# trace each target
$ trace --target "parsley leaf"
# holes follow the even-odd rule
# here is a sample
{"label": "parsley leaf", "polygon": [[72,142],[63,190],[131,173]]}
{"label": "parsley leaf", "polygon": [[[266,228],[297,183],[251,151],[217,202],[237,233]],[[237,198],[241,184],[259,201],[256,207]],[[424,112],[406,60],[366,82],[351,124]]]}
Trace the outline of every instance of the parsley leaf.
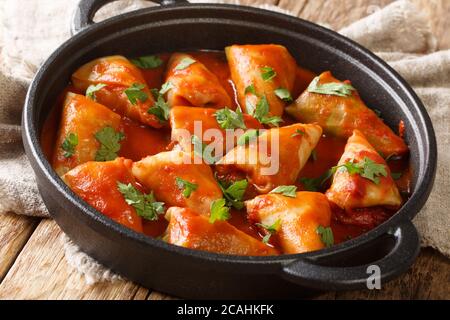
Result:
{"label": "parsley leaf", "polygon": [[134,105],[136,105],[138,100],[141,102],[145,102],[148,98],[148,95],[144,92],[141,90],[145,88],[144,84],[137,83],[133,83],[130,87],[124,90],[124,92],[128,98],[130,102]]}
{"label": "parsley leaf", "polygon": [[291,135],[291,137],[302,136],[306,135],[305,134],[305,132],[299,129],[298,130],[297,128],[295,133]]}
{"label": "parsley leaf", "polygon": [[307,89],[307,91],[314,93],[329,95],[334,95],[342,97],[347,97],[351,95],[353,90],[354,91],[356,90],[352,85],[344,83],[331,83],[319,84],[319,81],[320,77],[316,77],[311,83]]}
{"label": "parsley leaf", "polygon": [[269,81],[273,79],[273,78],[277,76],[277,73],[273,70],[274,69],[268,66],[265,66],[260,69],[261,71],[261,76],[264,81]]}
{"label": "parsley leaf", "polygon": [[349,174],[358,174],[362,177],[372,181],[376,184],[380,184],[380,176],[387,177],[387,173],[385,165],[376,163],[368,157],[365,157],[364,160],[358,163],[354,163],[353,161],[350,161],[339,167],[341,167],[348,171]]}
{"label": "parsley leaf", "polygon": [[235,111],[231,110],[226,107],[226,108],[216,111],[214,115],[215,115],[217,123],[219,124],[222,129],[235,129],[237,128],[246,129],[246,127],[241,109],[238,107]]}
{"label": "parsley leaf", "polygon": [[95,158],[96,161],[108,161],[113,160],[116,158],[121,146],[119,142],[124,139],[125,135],[121,132],[116,132],[111,126],[107,126],[95,133],[95,137],[100,144],[100,148],[97,151]]}
{"label": "parsley leaf", "polygon": [[162,89],[158,92],[157,89],[152,89],[151,91],[155,99],[155,101],[154,105],[147,110],[148,113],[156,116],[160,122],[164,123],[165,122],[169,119],[170,113],[170,108],[166,101],[161,93]]}
{"label": "parsley leaf", "polygon": [[160,95],[164,95],[166,93],[170,90],[174,88],[173,84],[169,81],[165,83],[164,83],[161,88],[159,92]]}
{"label": "parsley leaf", "polygon": [[152,55],[147,55],[149,56],[144,56],[129,60],[133,63],[133,64],[142,69],[152,69],[160,67],[163,63],[163,62],[158,56]]}
{"label": "parsley leaf", "polygon": [[75,148],[78,144],[78,138],[77,134],[73,133],[69,133],[66,137],[61,145],[61,148],[65,151],[63,155],[65,158],[69,158],[73,156],[75,152]]}
{"label": "parsley leaf", "polygon": [[182,191],[183,191],[183,195],[185,198],[189,198],[192,192],[198,189],[198,185],[190,182],[178,177],[176,177],[176,183],[178,188]]}
{"label": "parsley leaf", "polygon": [[[263,95],[257,104],[256,107],[252,113],[253,117],[258,120],[261,124],[270,124],[274,126],[279,126],[279,123],[284,121],[279,117],[277,116],[273,116],[271,117],[267,116],[269,112],[269,104],[266,96],[264,95]],[[247,106],[247,111],[250,112],[248,108]]]}
{"label": "parsley leaf", "polygon": [[213,223],[218,220],[221,221],[225,221],[229,219],[230,217],[229,208],[225,206],[226,202],[227,201],[223,198],[222,198],[212,202],[210,208],[210,214],[209,223]]}
{"label": "parsley leaf", "polygon": [[254,85],[252,84],[248,86],[245,89],[245,94],[251,93],[252,94],[256,95],[256,91]]}
{"label": "parsley leaf", "polygon": [[137,214],[143,218],[149,220],[154,221],[158,220],[160,214],[164,214],[164,202],[156,202],[153,192],[149,194],[144,194],[135,188],[131,183],[127,184],[124,184],[120,182],[117,182],[117,187],[118,189],[125,199],[126,203],[130,205],[135,209]]}
{"label": "parsley leaf", "polygon": [[95,85],[91,85],[87,88],[86,93],[86,97],[90,98],[92,100],[96,101],[96,92],[107,86],[108,85],[101,83],[99,83]]}
{"label": "parsley leaf", "polygon": [[175,68],[175,70],[181,70],[185,69],[197,61],[189,57],[185,57],[179,62]]}
{"label": "parsley leaf", "polygon": [[242,200],[248,185],[248,181],[246,179],[240,180],[235,182],[228,186],[224,182],[219,180],[218,184],[222,191],[224,196],[227,201],[227,204],[239,210],[243,208],[244,204]]}
{"label": "parsley leaf", "polygon": [[320,225],[319,225],[316,230],[316,233],[320,235],[321,239],[321,240],[326,247],[331,247],[334,243],[334,236],[331,227],[324,227]]}
{"label": "parsley leaf", "polygon": [[198,136],[192,134],[191,138],[191,142],[194,147],[194,154],[203,158],[203,159],[206,163],[211,165],[215,163],[218,159],[217,159],[211,154],[213,150],[209,153],[205,150],[207,146]]}
{"label": "parsley leaf", "polygon": [[284,88],[279,88],[274,91],[274,92],[276,96],[285,102],[287,102],[288,103],[293,101],[293,99],[288,89]]}
{"label": "parsley leaf", "polygon": [[260,134],[259,130],[254,129],[250,129],[248,130],[238,138],[237,143],[239,145],[244,145],[248,144],[257,138]]}
{"label": "parsley leaf", "polygon": [[280,227],[281,221],[280,219],[279,219],[275,221],[275,223],[269,226],[269,225],[262,224],[260,223],[256,223],[256,225],[264,229],[268,232],[268,234],[264,236],[262,242],[266,244],[268,243],[270,239],[273,234],[277,233]]}
{"label": "parsley leaf", "polygon": [[279,186],[272,190],[270,193],[279,194],[281,194],[287,197],[296,198],[296,193],[297,187],[293,185],[289,186]]}

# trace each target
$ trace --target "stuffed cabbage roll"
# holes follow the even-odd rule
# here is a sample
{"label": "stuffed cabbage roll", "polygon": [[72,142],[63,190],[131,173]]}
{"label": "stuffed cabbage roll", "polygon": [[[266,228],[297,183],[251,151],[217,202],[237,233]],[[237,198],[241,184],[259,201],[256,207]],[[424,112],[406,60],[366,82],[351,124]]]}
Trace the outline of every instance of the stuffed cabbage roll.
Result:
{"label": "stuffed cabbage roll", "polygon": [[320,126],[311,124],[294,124],[294,125],[266,130],[258,137],[244,144],[240,144],[225,155],[221,160],[217,162],[217,171],[221,174],[228,172],[240,171],[246,174],[248,180],[256,188],[259,193],[266,193],[278,186],[294,184],[300,171],[306,163],[322,135],[322,130]]}
{"label": "stuffed cabbage roll", "polygon": [[344,153],[340,160],[330,188],[326,193],[329,200],[343,209],[363,208],[377,206],[389,206],[398,207],[402,204],[402,200],[389,168],[385,161],[370,144],[360,130],[355,130],[353,134],[348,140]]}
{"label": "stuffed cabbage roll", "polygon": [[234,45],[226,48],[225,50],[231,72],[231,76],[236,88],[240,105],[245,108],[247,113],[252,113],[248,108],[249,105],[255,107],[258,103],[261,96],[265,95],[268,101],[270,107],[268,112],[273,116],[281,116],[286,105],[285,101],[289,101],[294,86],[296,75],[297,65],[295,60],[284,46],[278,45],[270,44],[268,45]]}
{"label": "stuffed cabbage roll", "polygon": [[217,253],[245,256],[258,256],[277,255],[276,250],[264,244],[260,241],[241,231],[225,221],[217,221],[210,223],[208,218],[203,215],[196,214],[192,209],[186,208],[172,207],[167,210],[166,218],[170,221],[165,239],[169,243],[187,248],[207,251]]}
{"label": "stuffed cabbage roll", "polygon": [[138,232],[142,232],[142,219],[136,212],[135,208],[127,203],[123,195],[119,190],[118,183],[126,185],[131,184],[134,188],[139,189],[131,172],[132,161],[122,158],[118,158],[113,161],[103,162],[88,162],[78,166],[64,175],[63,179],[68,186],[81,198],[97,210],[119,223],[124,225]]}
{"label": "stuffed cabbage roll", "polygon": [[176,150],[167,152],[163,152],[156,155],[147,157],[133,164],[132,173],[143,186],[154,191],[156,197],[170,206],[188,207],[194,209],[198,212],[205,215],[209,214],[209,209],[212,202],[222,197],[222,192],[214,177],[211,169],[206,163],[194,164],[191,154]]}
{"label": "stuffed cabbage roll", "polygon": [[329,228],[331,220],[331,210],[327,199],[324,194],[313,192],[297,192],[295,198],[279,194],[269,194],[258,196],[252,200],[246,201],[246,206],[249,220],[257,224],[266,232],[271,232],[284,253],[289,254],[301,253],[323,249],[327,245],[334,244],[328,240],[324,241],[321,234],[323,230]]}
{"label": "stuffed cabbage roll", "polygon": [[227,92],[221,84],[218,78],[201,63],[190,55],[182,53],[174,53],[171,57],[168,63],[165,83],[169,85],[171,89],[167,91],[167,101],[170,106],[189,106],[200,107],[221,108],[232,105],[232,101]]}
{"label": "stuffed cabbage roll", "polygon": [[140,70],[127,59],[122,56],[110,56],[94,60],[84,65],[75,72],[72,76],[72,80],[73,84],[78,90],[85,91],[92,85],[98,86],[91,93],[87,93],[93,99],[120,114],[153,127],[158,128],[163,127],[163,119],[159,119],[156,115],[148,112],[150,108],[154,106],[155,101]]}
{"label": "stuffed cabbage roll", "polygon": [[107,130],[121,136],[121,117],[106,107],[93,101],[84,96],[72,93],[67,93],[62,111],[62,115],[55,148],[53,155],[52,165],[56,172],[61,175],[80,164],[90,161],[95,160],[101,144],[95,136],[98,133]]}
{"label": "stuffed cabbage roll", "polygon": [[[195,124],[201,123],[202,132],[206,134],[208,129],[215,129],[214,133],[219,136],[213,138],[222,142],[222,152],[226,152],[234,147],[237,139],[233,132],[234,131],[228,132],[230,139],[227,139],[227,131],[219,124],[220,117],[217,113],[223,111],[235,113],[230,110],[221,109],[221,111],[216,109],[208,108],[176,107],[172,107],[170,114],[170,123],[172,130],[171,137],[172,141],[177,141],[183,150],[188,151],[192,150],[192,146],[191,137],[196,133]],[[246,114],[242,114],[242,121],[240,121],[242,128],[250,128],[259,129],[263,127],[256,119],[251,116]],[[211,143],[211,140],[205,141],[203,135],[200,138],[203,142],[207,144]]]}
{"label": "stuffed cabbage roll", "polygon": [[360,98],[356,90],[352,87],[348,81],[342,82],[333,77],[330,72],[324,72],[312,82],[309,88],[290,106],[285,109],[289,114],[302,123],[316,123],[323,127],[325,133],[338,137],[349,138],[353,133],[354,128],[360,130],[366,137],[373,147],[385,157],[392,155],[401,155],[408,152],[408,148],[403,139],[398,136],[377,116],[375,112],[368,108]]}

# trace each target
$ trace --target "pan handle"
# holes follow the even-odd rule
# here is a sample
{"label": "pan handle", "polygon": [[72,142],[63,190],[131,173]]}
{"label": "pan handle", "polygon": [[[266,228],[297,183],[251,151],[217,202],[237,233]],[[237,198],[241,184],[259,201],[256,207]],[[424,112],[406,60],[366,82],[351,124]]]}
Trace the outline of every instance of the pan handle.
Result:
{"label": "pan handle", "polygon": [[[93,24],[94,24],[93,18],[98,10],[105,5],[116,0],[80,0],[73,19],[71,27],[71,31],[72,35],[74,35],[83,29]],[[188,3],[188,0],[148,0],[161,5],[162,6],[179,4]]]}
{"label": "pan handle", "polygon": [[283,267],[282,272],[282,277],[290,281],[305,287],[321,290],[347,290],[369,288],[369,284],[376,284],[376,277],[379,276],[380,284],[384,284],[385,282],[406,271],[413,263],[419,252],[420,244],[418,232],[411,221],[405,221],[402,225],[398,226],[391,234],[395,241],[395,244],[387,255],[377,261],[362,265],[350,267],[336,267],[320,265],[317,261],[305,258],[294,261]]}

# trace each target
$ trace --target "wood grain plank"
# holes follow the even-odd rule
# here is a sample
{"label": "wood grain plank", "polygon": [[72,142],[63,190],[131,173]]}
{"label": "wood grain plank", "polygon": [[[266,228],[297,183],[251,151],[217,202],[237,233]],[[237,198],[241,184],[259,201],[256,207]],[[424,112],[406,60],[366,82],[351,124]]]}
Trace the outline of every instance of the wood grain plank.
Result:
{"label": "wood grain plank", "polygon": [[9,269],[16,259],[22,249],[38,224],[40,219],[25,216],[17,215],[13,213],[8,213],[4,214],[0,214],[0,282],[2,281]]}
{"label": "wood grain plank", "polygon": [[412,299],[418,299],[422,300],[431,299],[450,299],[450,260],[431,248],[421,249],[421,253],[411,269],[407,273],[396,279],[382,286],[382,290],[365,290],[336,293],[336,299],[369,299],[374,300],[397,299],[407,300]]}
{"label": "wood grain plank", "polygon": [[0,299],[131,299],[137,296],[139,299],[143,295],[138,285],[126,281],[106,282],[91,285],[87,285],[80,274],[69,266],[65,260],[62,239],[62,232],[53,220],[42,220],[0,285]]}

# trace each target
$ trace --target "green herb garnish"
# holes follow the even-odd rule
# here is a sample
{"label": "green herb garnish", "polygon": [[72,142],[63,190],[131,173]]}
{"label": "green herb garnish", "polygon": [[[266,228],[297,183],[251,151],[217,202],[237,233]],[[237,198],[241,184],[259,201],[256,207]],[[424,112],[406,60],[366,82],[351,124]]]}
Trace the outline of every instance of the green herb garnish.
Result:
{"label": "green herb garnish", "polygon": [[296,129],[295,133],[291,135],[291,137],[304,136],[305,134],[305,132],[299,129]]}
{"label": "green herb garnish", "polygon": [[121,146],[119,142],[124,139],[125,135],[121,132],[116,132],[111,126],[107,126],[95,133],[95,137],[100,144],[100,146],[96,153],[95,158],[96,161],[108,161],[113,160],[116,158]]}
{"label": "green herb garnish", "polygon": [[129,60],[133,63],[133,64],[142,69],[152,69],[160,67],[163,63],[163,62],[158,56],[152,55],[147,55],[149,56],[144,56]]}
{"label": "green herb garnish", "polygon": [[308,92],[330,95],[334,95],[342,97],[346,97],[351,96],[352,92],[356,90],[352,85],[344,83],[329,83],[321,84],[319,83],[320,77],[316,77],[311,83],[307,89]]}
{"label": "green herb garnish", "polygon": [[176,184],[178,188],[182,191],[183,191],[183,195],[185,198],[189,198],[193,191],[197,190],[198,189],[198,185],[194,183],[192,183],[179,177],[176,177]]}
{"label": "green herb garnish", "polygon": [[136,189],[131,183],[125,184],[117,181],[117,187],[123,196],[127,204],[131,205],[135,209],[137,214],[143,218],[149,220],[154,221],[158,220],[160,214],[164,214],[164,202],[156,202],[153,192],[149,194],[145,194]]}
{"label": "green herb garnish", "polygon": [[86,97],[90,98],[92,100],[96,101],[96,92],[107,86],[108,85],[101,83],[99,83],[95,85],[91,85],[87,88],[86,93]]}
{"label": "green herb garnish", "polygon": [[296,197],[296,193],[297,187],[293,185],[289,186],[279,186],[272,190],[270,193],[277,194],[281,194],[284,196],[294,198]]}
{"label": "green herb garnish", "polygon": [[175,68],[175,70],[181,70],[185,69],[197,61],[189,57],[185,57],[179,62]]}
{"label": "green herb garnish", "polygon": [[148,95],[145,92],[141,91],[145,88],[144,84],[137,83],[133,83],[129,88],[125,89],[124,93],[125,93],[129,100],[133,105],[136,105],[138,101],[143,102],[144,102],[148,99]]}
{"label": "green herb garnish", "polygon": [[240,211],[244,206],[243,197],[246,191],[249,182],[245,179],[244,180],[240,180],[228,185],[225,182],[218,180],[218,184],[222,191],[224,196],[227,201],[227,205],[232,206]]}
{"label": "green herb garnish", "polygon": [[285,102],[287,102],[288,103],[293,101],[292,97],[288,89],[284,88],[279,88],[274,91],[274,92],[276,96]]}
{"label": "green herb garnish", "polygon": [[245,94],[251,93],[252,94],[256,95],[256,91],[254,85],[252,84],[248,86],[245,89]]}
{"label": "green herb garnish", "polygon": [[261,76],[264,81],[269,81],[273,79],[277,74],[274,70],[274,69],[268,66],[267,66],[260,68],[261,72]]}
{"label": "green herb garnish", "polygon": [[[252,113],[253,117],[258,120],[261,124],[269,124],[275,126],[279,126],[279,124],[284,121],[279,117],[277,116],[271,116],[273,117],[268,116],[269,112],[269,104],[267,99],[265,95],[263,95],[257,104],[256,107]],[[247,110],[248,112],[248,107]]]}
{"label": "green herb garnish", "polygon": [[69,133],[66,137],[61,145],[61,148],[65,151],[63,155],[65,158],[69,158],[73,156],[75,152],[75,148],[78,144],[78,138],[77,134],[73,133]]}
{"label": "green herb garnish", "polygon": [[324,227],[319,225],[316,230],[317,234],[319,234],[321,238],[322,243],[327,247],[331,247],[334,243],[334,238],[332,229],[329,227]]}
{"label": "green herb garnish", "polygon": [[399,180],[402,176],[403,174],[400,172],[392,172],[391,175],[394,180]]}
{"label": "green herb garnish", "polygon": [[170,114],[170,108],[163,96],[163,92],[164,93],[171,89],[171,85],[169,81],[159,91],[156,89],[152,89],[151,92],[155,100],[155,104],[146,111],[150,114],[151,114],[155,115],[161,123],[162,123],[166,122],[169,118]]}
{"label": "green herb garnish", "polygon": [[165,83],[164,83],[159,91],[160,96],[161,95],[164,95],[166,93],[170,90],[174,88],[173,84],[169,81]]}
{"label": "green herb garnish", "polygon": [[275,223],[269,226],[269,225],[262,224],[260,223],[256,223],[256,226],[258,226],[266,230],[268,233],[263,237],[262,242],[266,244],[268,243],[270,239],[273,234],[277,233],[280,227],[281,221],[280,219],[279,219],[275,221]]}
{"label": "green herb garnish", "polygon": [[230,217],[229,209],[226,205],[226,199],[222,198],[212,202],[210,208],[210,212],[209,223],[213,223],[218,220],[221,221],[225,221],[229,219]]}
{"label": "green herb garnish", "polygon": [[237,128],[246,129],[242,112],[242,111],[239,106],[235,111],[226,108],[218,110],[215,114],[216,120],[222,129],[235,129]]}

